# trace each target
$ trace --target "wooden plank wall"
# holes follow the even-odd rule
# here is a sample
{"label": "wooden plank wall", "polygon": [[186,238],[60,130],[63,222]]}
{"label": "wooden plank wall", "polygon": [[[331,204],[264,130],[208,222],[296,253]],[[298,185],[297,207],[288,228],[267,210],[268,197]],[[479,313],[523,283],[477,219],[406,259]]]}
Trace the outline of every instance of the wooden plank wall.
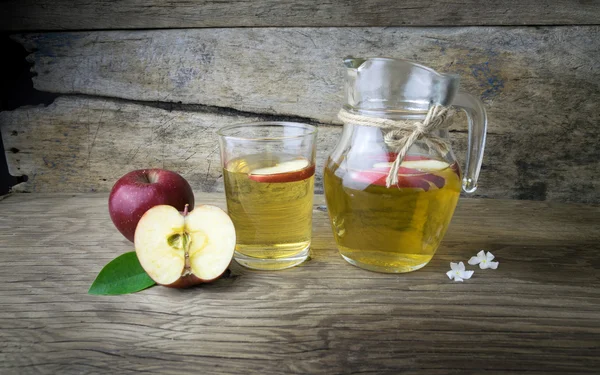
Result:
{"label": "wooden plank wall", "polygon": [[332,0],[323,2],[310,0],[264,0],[242,1],[185,0],[95,0],[4,0],[0,6],[0,25],[9,30],[135,29],[220,27],[264,27],[407,26],[537,25],[598,24],[599,0],[435,0],[402,0],[398,1],[380,0]]}
{"label": "wooden plank wall", "polygon": [[[260,120],[289,120],[310,122],[319,126],[319,170],[342,129],[335,117],[342,102],[343,68],[340,60],[345,56],[389,56],[413,59],[439,70],[461,74],[463,90],[480,95],[490,115],[488,142],[478,197],[600,203],[600,132],[600,26],[600,1],[556,2],[543,9],[536,1],[467,2],[438,2],[438,12],[431,12],[431,2],[418,1],[421,12],[409,9],[413,1],[395,2],[366,1],[362,6],[345,1],[338,7],[297,3],[262,1],[246,3],[232,13],[233,2],[171,2],[172,9],[154,2],[140,9],[136,0],[121,2],[78,2],[69,8],[64,0],[46,5],[47,15],[40,15],[40,2],[6,2],[0,6],[13,16],[2,24],[29,53],[35,89],[60,95],[50,106],[24,107],[0,113],[0,126],[12,174],[28,174],[28,181],[15,187],[19,191],[108,191],[119,176],[134,168],[163,167],[179,171],[200,191],[221,191],[222,184],[215,130],[227,124]],[[463,117],[452,126],[453,145],[460,159],[464,160],[467,135]],[[90,29],[94,31],[28,32],[35,30]],[[184,29],[130,30],[122,29],[163,27]],[[315,188],[322,191],[320,171]],[[515,25],[557,25],[536,27]]]}

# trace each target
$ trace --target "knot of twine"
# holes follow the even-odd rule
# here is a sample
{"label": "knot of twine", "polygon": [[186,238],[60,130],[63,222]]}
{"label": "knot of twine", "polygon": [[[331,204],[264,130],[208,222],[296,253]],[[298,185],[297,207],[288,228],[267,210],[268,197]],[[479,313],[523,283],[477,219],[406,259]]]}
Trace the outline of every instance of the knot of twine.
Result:
{"label": "knot of twine", "polygon": [[424,121],[406,120],[395,120],[366,116],[355,114],[343,109],[338,114],[338,118],[345,124],[376,127],[385,130],[384,141],[389,148],[397,152],[397,156],[392,165],[387,177],[386,182],[387,187],[398,184],[398,173],[399,167],[411,146],[417,141],[422,141],[432,150],[436,152],[443,157],[450,151],[451,147],[447,139],[437,136],[432,132],[448,127],[447,119],[452,116],[454,112],[451,108],[438,105],[433,105],[429,110]]}

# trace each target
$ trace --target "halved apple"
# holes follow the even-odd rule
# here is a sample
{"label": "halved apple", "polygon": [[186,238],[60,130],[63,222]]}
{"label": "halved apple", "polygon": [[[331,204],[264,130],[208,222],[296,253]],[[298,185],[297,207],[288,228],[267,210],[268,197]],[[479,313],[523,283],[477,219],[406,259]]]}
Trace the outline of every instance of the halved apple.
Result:
{"label": "halved apple", "polygon": [[136,228],[135,235],[135,248],[139,261],[146,272],[156,283],[170,287],[183,288],[214,280],[221,276],[229,265],[232,259],[236,242],[236,235],[234,226],[228,215],[218,207],[207,205],[198,206],[188,214],[187,209],[182,213],[172,206],[160,205],[152,208],[143,215]]}
{"label": "halved apple", "polygon": [[249,173],[249,178],[257,182],[270,183],[276,183],[300,181],[310,177],[315,173],[315,166],[305,159],[296,159],[282,162],[270,167],[254,169]]}

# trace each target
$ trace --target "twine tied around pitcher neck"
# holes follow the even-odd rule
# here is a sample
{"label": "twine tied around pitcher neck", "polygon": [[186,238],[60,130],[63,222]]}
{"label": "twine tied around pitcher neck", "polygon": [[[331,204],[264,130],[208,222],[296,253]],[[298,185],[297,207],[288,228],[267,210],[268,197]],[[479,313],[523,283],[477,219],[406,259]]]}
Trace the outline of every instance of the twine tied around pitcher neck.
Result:
{"label": "twine tied around pitcher neck", "polygon": [[447,128],[450,122],[445,121],[455,113],[451,108],[439,105],[435,105],[430,107],[425,119],[423,121],[413,120],[396,120],[367,116],[352,113],[342,108],[338,114],[338,118],[345,124],[375,127],[381,128],[384,132],[384,141],[389,148],[397,152],[397,156],[392,164],[386,180],[386,187],[398,184],[398,171],[403,160],[411,146],[417,141],[422,141],[432,150],[436,152],[443,158],[450,150],[451,146],[447,139],[433,134],[434,131]]}

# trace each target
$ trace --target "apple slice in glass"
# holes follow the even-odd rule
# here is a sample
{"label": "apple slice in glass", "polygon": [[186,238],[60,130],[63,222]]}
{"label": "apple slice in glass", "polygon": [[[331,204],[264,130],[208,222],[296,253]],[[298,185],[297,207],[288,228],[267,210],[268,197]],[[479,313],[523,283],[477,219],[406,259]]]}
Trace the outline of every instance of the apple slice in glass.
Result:
{"label": "apple slice in glass", "polygon": [[254,181],[264,183],[277,183],[301,181],[314,175],[315,169],[314,163],[311,165],[309,161],[305,159],[295,159],[293,160],[283,161],[273,166],[269,167],[255,169],[250,172],[249,178]]}

